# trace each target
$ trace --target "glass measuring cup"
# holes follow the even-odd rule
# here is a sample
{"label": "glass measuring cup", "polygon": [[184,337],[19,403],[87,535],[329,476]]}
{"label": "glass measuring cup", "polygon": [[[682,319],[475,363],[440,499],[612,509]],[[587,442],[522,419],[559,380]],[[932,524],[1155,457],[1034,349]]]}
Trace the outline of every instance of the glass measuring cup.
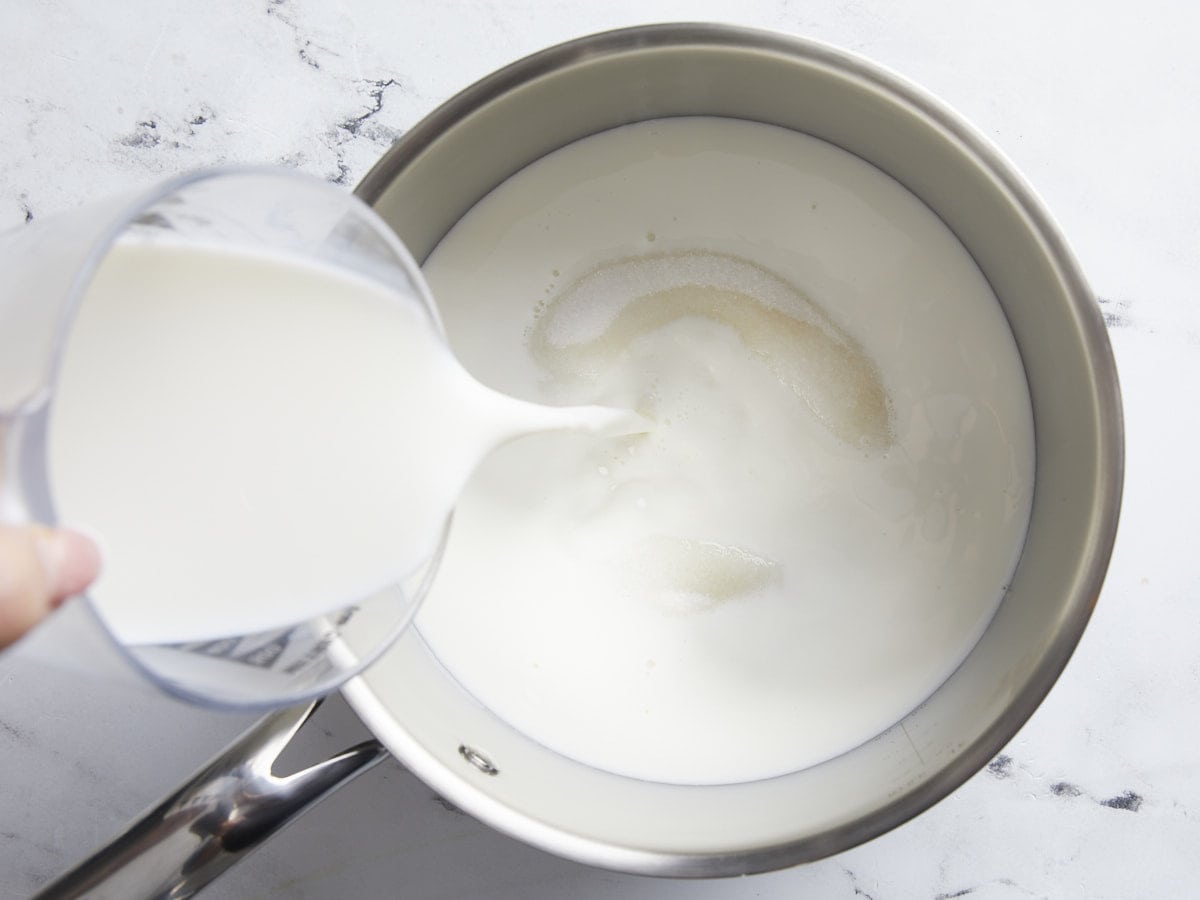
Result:
{"label": "glass measuring cup", "polygon": [[[61,524],[47,458],[49,424],[57,376],[73,320],[102,261],[119,241],[263,253],[327,266],[370,281],[421,310],[440,333],[437,312],[415,262],[388,227],[363,202],[319,180],[290,171],[265,168],[214,169],[176,178],[134,195],[110,199],[0,235],[0,521]],[[444,527],[436,551],[401,584],[396,584],[329,613],[270,630],[183,643],[121,644],[90,597],[51,625],[59,631],[41,642],[49,656],[99,661],[97,635],[120,651],[108,656],[174,695],[210,705],[243,708],[279,706],[326,694],[370,664],[405,628],[426,592],[446,537]]]}

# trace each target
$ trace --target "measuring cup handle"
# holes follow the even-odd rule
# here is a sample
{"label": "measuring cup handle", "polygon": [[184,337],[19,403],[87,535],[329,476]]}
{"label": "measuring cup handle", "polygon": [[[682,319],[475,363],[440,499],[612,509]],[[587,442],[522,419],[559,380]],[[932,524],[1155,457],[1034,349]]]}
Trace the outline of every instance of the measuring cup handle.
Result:
{"label": "measuring cup handle", "polygon": [[195,774],[189,781],[154,807],[109,844],[41,890],[33,900],[86,897],[125,900],[190,897],[266,839],[344,783],[382,761],[388,753],[377,741],[368,741],[300,772],[280,777],[270,771],[277,758],[317,706],[319,702],[278,711],[261,720]]}

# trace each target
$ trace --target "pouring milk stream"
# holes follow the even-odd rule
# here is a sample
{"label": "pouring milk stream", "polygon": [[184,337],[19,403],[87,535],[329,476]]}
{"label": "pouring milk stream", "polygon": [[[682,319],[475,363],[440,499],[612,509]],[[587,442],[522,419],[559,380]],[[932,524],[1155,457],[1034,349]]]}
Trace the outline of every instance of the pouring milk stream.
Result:
{"label": "pouring milk stream", "polygon": [[646,430],[647,421],[629,411],[599,407],[552,408],[510,398],[481,385],[459,366],[423,306],[368,279],[291,257],[129,241],[115,245],[96,275],[68,338],[49,422],[49,473],[61,519],[85,524],[103,537],[106,567],[89,595],[115,637],[129,645],[195,641],[280,628],[329,611],[402,579],[432,555],[462,486],[479,461],[496,446],[526,433],[565,429],[616,435]]}

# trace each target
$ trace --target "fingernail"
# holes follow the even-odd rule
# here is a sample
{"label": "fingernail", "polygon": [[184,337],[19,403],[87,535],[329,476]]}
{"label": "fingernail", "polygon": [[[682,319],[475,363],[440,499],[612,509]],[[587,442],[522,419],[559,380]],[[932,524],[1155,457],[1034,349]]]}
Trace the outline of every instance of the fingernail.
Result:
{"label": "fingernail", "polygon": [[101,564],[101,551],[96,541],[80,531],[70,528],[40,530],[37,534],[37,546],[46,572],[51,594],[51,605],[57,607],[67,598],[80,592],[92,582],[99,572]]}

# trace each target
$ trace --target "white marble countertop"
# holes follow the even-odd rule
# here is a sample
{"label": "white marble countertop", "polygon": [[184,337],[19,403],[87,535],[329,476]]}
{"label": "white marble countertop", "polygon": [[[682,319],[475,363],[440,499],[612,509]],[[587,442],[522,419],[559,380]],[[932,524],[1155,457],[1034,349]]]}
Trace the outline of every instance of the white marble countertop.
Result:
{"label": "white marble countertop", "polygon": [[[1047,701],[1001,756],[954,795],[906,826],[833,859],[776,873],[722,882],[658,881],[588,869],[523,846],[437,803],[430,790],[390,761],[333,796],[211,887],[208,897],[618,898],[1110,898],[1195,896],[1200,870],[1200,569],[1195,562],[1197,412],[1188,397],[1200,382],[1200,166],[1200,7],[1171,0],[1093,4],[1023,0],[999,4],[846,0],[717,2],[530,0],[450,0],[433,5],[390,0],[246,0],[97,2],[12,0],[0,5],[0,227],[10,227],[174,172],[226,162],[279,162],[352,187],[395,137],[454,92],[513,59],[561,40],[616,26],[666,20],[713,20],[796,32],[863,53],[933,90],[993,138],[1033,183],[1062,224],[1103,304],[1121,371],[1127,416],[1128,470],[1120,535],[1103,596],[1077,653]],[[107,839],[251,721],[60,674],[12,653],[0,657],[0,897],[23,897]],[[312,757],[359,740],[366,732],[344,702],[326,703],[298,751]]]}

